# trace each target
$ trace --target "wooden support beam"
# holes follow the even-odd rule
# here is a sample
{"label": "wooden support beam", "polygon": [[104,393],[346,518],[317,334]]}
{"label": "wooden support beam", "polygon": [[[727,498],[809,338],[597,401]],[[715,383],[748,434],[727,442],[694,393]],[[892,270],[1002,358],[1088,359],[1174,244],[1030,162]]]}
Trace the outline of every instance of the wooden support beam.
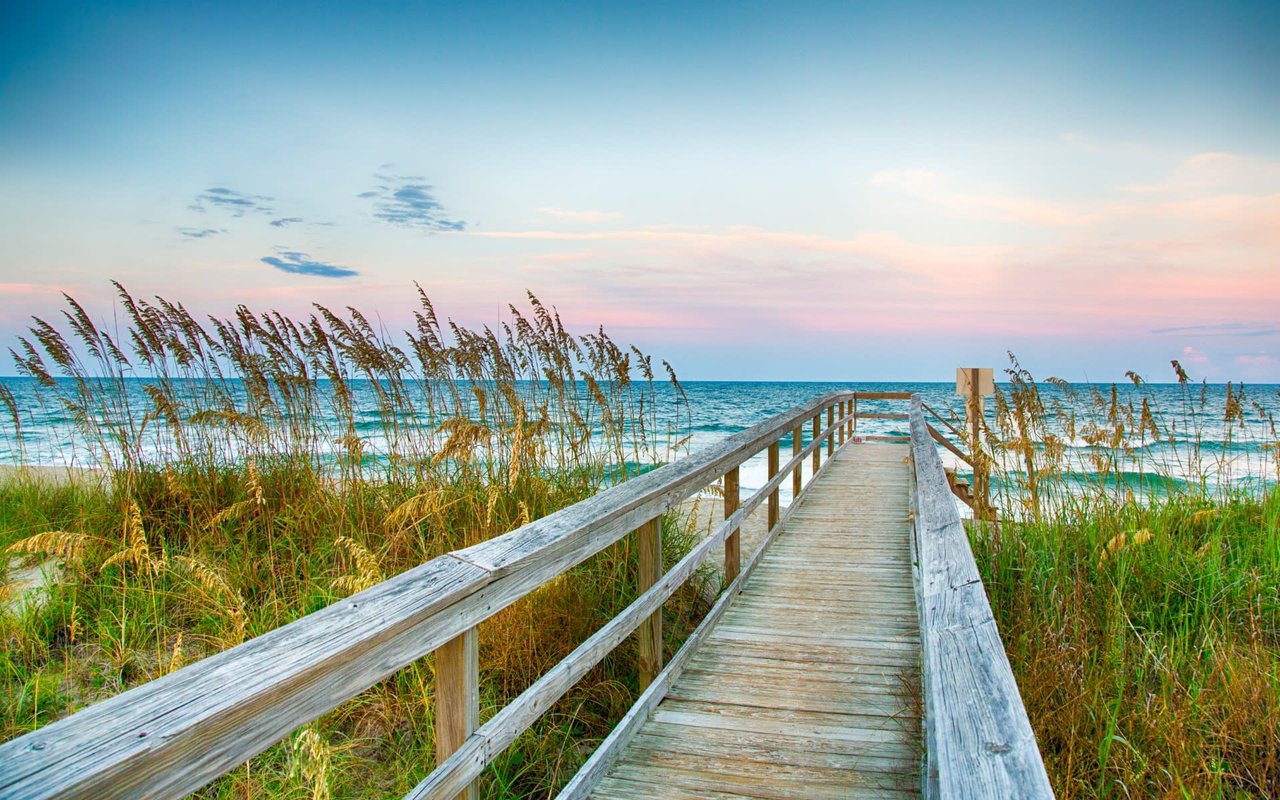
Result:
{"label": "wooden support beam", "polygon": [[[461,747],[479,724],[478,675],[478,642],[477,627],[472,627],[444,644],[436,650],[436,685],[435,718],[437,763],[441,763]],[[473,783],[456,795],[455,800],[477,800],[477,788]]]}
{"label": "wooden support beam", "polygon": [[[767,529],[771,530],[778,524],[780,506],[778,489],[775,487],[768,497],[768,506]],[[778,441],[774,440],[768,447],[768,477],[771,481],[779,472],[780,450]]]}
{"label": "wooden support beam", "polygon": [[[802,489],[802,473],[803,459],[797,460],[792,475],[792,504],[795,503]],[[798,427],[793,430],[792,437],[792,456],[794,460],[802,450],[802,444],[803,432],[802,427]]]}
{"label": "wooden support beam", "polygon": [[835,447],[835,436],[833,428],[835,423],[835,410],[834,406],[828,406],[827,411],[827,428],[829,432],[827,437],[826,444],[828,458],[833,455]]}
{"label": "wooden support beam", "polygon": [[[821,414],[819,413],[812,418],[812,442],[816,443],[820,440],[821,424]],[[812,453],[812,469],[815,477],[820,467],[821,457],[821,447],[815,444]]]}
{"label": "wooden support beam", "polygon": [[[725,539],[725,582],[732,582],[739,574],[741,561],[740,542],[740,529],[735,528]],[[740,499],[740,467],[735,467],[724,475],[724,519],[728,519],[738,510]]]}
{"label": "wooden support beam", "polygon": [[846,401],[841,400],[838,405],[839,412],[838,415],[841,421],[838,430],[838,442],[841,446],[845,443],[846,437],[846,424],[844,421],[846,414]]}
{"label": "wooden support beam", "polygon": [[[643,525],[636,531],[638,547],[638,592],[642,593],[654,585],[662,577],[662,517],[656,517]],[[662,632],[662,612],[659,608],[637,628],[639,659],[639,680],[642,692],[661,670],[663,665]]]}

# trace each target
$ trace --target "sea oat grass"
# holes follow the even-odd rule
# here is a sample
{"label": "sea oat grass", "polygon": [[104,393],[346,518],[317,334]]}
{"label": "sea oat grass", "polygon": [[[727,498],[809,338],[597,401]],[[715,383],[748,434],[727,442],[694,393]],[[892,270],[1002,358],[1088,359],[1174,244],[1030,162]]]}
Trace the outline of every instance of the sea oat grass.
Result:
{"label": "sea oat grass", "polygon": [[[39,319],[13,352],[20,371],[38,381],[41,402],[66,409],[78,462],[99,465],[100,481],[0,481],[0,547],[17,563],[55,558],[64,569],[41,608],[0,618],[0,737],[7,739],[282,625],[445,552],[480,542],[592,495],[603,486],[662,461],[684,433],[660,428],[650,359],[597,333],[575,338],[536,297],[498,331],[441,323],[421,292],[413,330],[393,337],[352,309],[341,315],[319,307],[306,321],[241,308],[231,317],[200,322],[177,303],[137,300],[118,286],[128,325],[124,333],[95,324],[87,310],[68,297],[69,336]],[[200,792],[207,797],[383,797],[405,793],[434,766],[431,656],[396,673]],[[480,625],[483,717],[496,712],[636,597],[635,554],[624,539]],[[566,780],[636,696],[635,647],[628,642],[611,655],[498,760],[481,780],[486,796],[545,796]],[[671,649],[703,610],[693,588],[667,605]],[[666,522],[669,564],[688,549],[692,537],[674,519]]]}
{"label": "sea oat grass", "polygon": [[[991,603],[1056,792],[1059,798],[1156,797],[1280,797],[1280,493],[1273,484],[1242,488],[1198,479],[1164,482],[1150,475],[1142,492],[1121,474],[1133,460],[1124,443],[1141,424],[1143,437],[1161,436],[1146,398],[1141,404],[1101,393],[1069,410],[1045,399],[1015,361],[1010,390],[1003,398],[991,440],[1017,442],[1003,474],[1005,517],[999,527],[973,527],[971,538]],[[1096,445],[1089,456],[1100,470],[1082,481],[1051,440],[1071,424]],[[1164,416],[1195,432],[1213,412],[1183,379],[1184,393],[1192,415]],[[1195,433],[1181,445],[1180,464],[1193,466],[1213,458],[1212,448]],[[1226,417],[1239,413],[1239,394],[1233,392]]]}

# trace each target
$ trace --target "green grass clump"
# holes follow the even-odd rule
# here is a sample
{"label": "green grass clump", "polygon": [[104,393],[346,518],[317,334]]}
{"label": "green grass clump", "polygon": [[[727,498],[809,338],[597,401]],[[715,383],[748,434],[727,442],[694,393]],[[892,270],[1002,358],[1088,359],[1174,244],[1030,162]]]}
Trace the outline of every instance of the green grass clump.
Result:
{"label": "green grass clump", "polygon": [[[1041,401],[1035,383],[1015,365],[1010,391],[1000,399],[992,441],[1012,442],[995,459],[1004,459],[1004,522],[975,528],[971,538],[987,592],[1056,792],[1059,798],[1158,797],[1280,797],[1280,491],[1273,485],[1241,489],[1205,480],[1167,481],[1147,475],[1144,492],[1118,474],[1137,459],[1123,442],[1141,424],[1150,426],[1147,437],[1165,437],[1169,431],[1151,421],[1165,419],[1195,430],[1207,412],[1202,399],[1191,403],[1192,414],[1163,415],[1147,401],[1116,402],[1114,393],[1071,418],[1095,443],[1090,457],[1102,470],[1085,481],[1075,480],[1064,449],[1054,450],[1053,431],[1062,431],[1062,406]],[[1180,443],[1182,464],[1213,457],[1212,448],[1194,435]],[[1229,402],[1219,419],[1232,426],[1240,410]],[[1185,399],[1193,396],[1179,367]],[[1027,444],[1027,431],[1035,432],[1036,445]]]}
{"label": "green grass clump", "polygon": [[[102,465],[98,476],[54,481],[31,473],[0,481],[0,543],[13,567],[49,561],[62,571],[39,605],[0,615],[0,738],[8,739],[296,619],[440,554],[490,538],[592,495],[603,486],[660,461],[681,445],[677,431],[661,427],[650,357],[615,345],[603,331],[576,338],[535,298],[498,331],[442,324],[422,293],[414,330],[392,337],[351,308],[343,317],[321,307],[306,321],[240,308],[233,317],[200,322],[175,302],[137,300],[119,288],[128,330],[115,337],[68,297],[68,335],[39,319],[13,353],[20,369],[40,385],[40,402],[67,411],[80,461]],[[205,797],[383,797],[406,792],[433,768],[433,658],[429,657],[395,674],[200,792]],[[635,598],[636,573],[630,540],[624,539],[480,625],[482,718],[498,710]],[[496,762],[481,781],[486,796],[544,796],[566,781],[637,696],[636,652],[629,642],[613,653]],[[667,605],[667,629],[674,644],[701,611],[692,588]],[[690,546],[692,535],[669,518],[666,524],[669,565]],[[20,433],[22,408],[11,408],[13,427]]]}

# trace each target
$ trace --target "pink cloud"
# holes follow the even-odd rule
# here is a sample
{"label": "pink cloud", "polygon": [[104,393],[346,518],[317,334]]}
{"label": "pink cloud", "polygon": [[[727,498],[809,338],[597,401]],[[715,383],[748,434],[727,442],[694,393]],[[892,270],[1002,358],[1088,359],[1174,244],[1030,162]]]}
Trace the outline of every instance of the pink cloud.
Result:
{"label": "pink cloud", "polygon": [[1022,225],[1051,227],[1087,225],[1094,220],[1094,216],[1066,205],[1024,196],[987,194],[960,191],[950,187],[947,180],[940,174],[929,170],[912,169],[877,173],[869,179],[869,186],[890,191],[930,203],[961,216]]}

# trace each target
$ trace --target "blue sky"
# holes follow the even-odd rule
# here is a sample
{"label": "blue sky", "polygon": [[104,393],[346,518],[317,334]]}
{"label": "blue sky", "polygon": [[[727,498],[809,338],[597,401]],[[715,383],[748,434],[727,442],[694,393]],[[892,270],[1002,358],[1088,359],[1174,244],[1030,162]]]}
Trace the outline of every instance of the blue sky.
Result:
{"label": "blue sky", "polygon": [[1111,381],[1131,367],[1160,380],[1177,357],[1199,378],[1280,381],[1280,4],[1060,4],[762,3],[617,5],[589,11],[572,4],[297,5],[103,3],[0,9],[0,335],[10,344],[30,314],[54,314],[63,290],[110,319],[111,280],[215,314],[239,304],[305,314],[311,302],[357,306],[395,327],[408,317],[417,280],[445,313],[467,324],[492,324],[530,288],[584,330],[598,325],[673,362],[686,378],[945,379],[957,364],[1000,364],[1010,349],[1038,373]]}

